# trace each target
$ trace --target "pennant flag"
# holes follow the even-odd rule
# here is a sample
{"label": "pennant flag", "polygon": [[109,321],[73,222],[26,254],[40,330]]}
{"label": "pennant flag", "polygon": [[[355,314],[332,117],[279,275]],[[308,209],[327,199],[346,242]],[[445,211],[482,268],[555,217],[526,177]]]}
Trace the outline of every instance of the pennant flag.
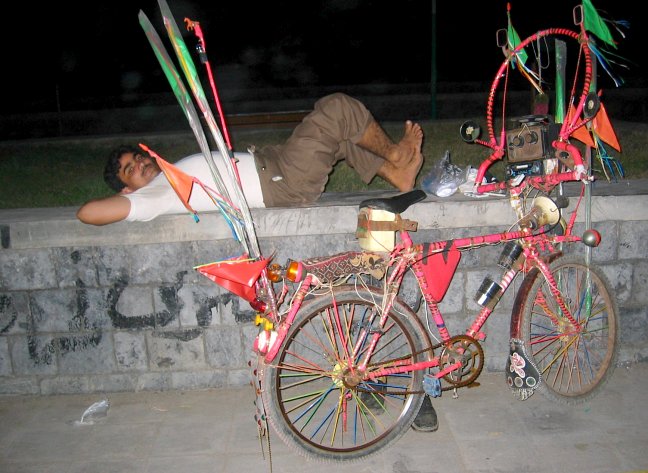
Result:
{"label": "pennant flag", "polygon": [[594,34],[602,41],[616,48],[616,44],[612,37],[609,29],[591,2],[591,0],[583,0],[582,3],[583,7],[584,25],[586,30]]}
{"label": "pennant flag", "polygon": [[[596,148],[597,146],[592,134],[603,142],[609,145],[618,152],[621,152],[621,147],[604,105],[601,102],[599,110],[596,115],[592,120],[590,130],[585,126],[578,127],[570,136],[582,142],[588,147]],[[567,120],[571,121],[573,110],[571,106],[567,115]]]}
{"label": "pennant flag", "polygon": [[[589,131],[586,126],[581,126],[572,132],[571,137],[580,141],[586,145],[586,146],[594,148],[595,147],[595,143]],[[566,119],[566,123],[572,123],[572,120],[574,111],[574,107],[570,106],[568,109]]]}
{"label": "pennant flag", "polygon": [[593,120],[592,130],[601,140],[609,145],[617,151],[621,153],[621,147],[616,134],[609,119],[605,106],[601,102],[600,108]]}
{"label": "pennant flag", "polygon": [[[512,52],[521,42],[521,40],[518,34],[512,24],[510,14],[511,6],[509,2],[507,5],[507,16],[508,20],[507,35],[507,39],[509,48]],[[525,64],[528,58],[528,56],[523,47],[516,55],[521,64]]]}
{"label": "pennant flag", "polygon": [[250,260],[246,254],[242,256],[224,261],[198,266],[194,269],[225,289],[250,302],[256,299],[256,292],[254,286],[270,259]]}
{"label": "pennant flag", "polygon": [[157,157],[156,160],[158,165],[161,169],[172,187],[186,208],[193,213],[195,213],[189,203],[193,188],[193,185],[196,179],[188,175],[175,166],[161,158]]}
{"label": "pennant flag", "polygon": [[202,183],[196,178],[188,175],[172,164],[166,161],[145,145],[139,144],[140,147],[154,158],[170,184],[188,211],[195,215],[196,211],[190,206],[189,201],[193,188],[193,183],[198,183],[202,188]]}

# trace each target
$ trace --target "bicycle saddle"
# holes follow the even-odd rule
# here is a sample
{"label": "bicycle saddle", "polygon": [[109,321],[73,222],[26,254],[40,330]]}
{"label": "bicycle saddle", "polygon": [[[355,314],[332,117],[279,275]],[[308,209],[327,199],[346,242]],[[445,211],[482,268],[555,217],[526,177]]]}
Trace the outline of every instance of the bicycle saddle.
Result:
{"label": "bicycle saddle", "polygon": [[359,204],[359,208],[369,208],[388,211],[394,213],[399,214],[403,212],[412,205],[425,199],[427,195],[422,189],[416,189],[411,191],[388,198],[376,198],[364,200]]}

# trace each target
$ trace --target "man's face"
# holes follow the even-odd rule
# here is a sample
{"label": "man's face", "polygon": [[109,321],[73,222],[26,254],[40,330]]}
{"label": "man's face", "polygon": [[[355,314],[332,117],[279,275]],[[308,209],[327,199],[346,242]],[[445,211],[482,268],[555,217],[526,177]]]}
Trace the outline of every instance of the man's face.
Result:
{"label": "man's face", "polygon": [[153,180],[161,171],[155,160],[148,156],[137,153],[125,153],[119,158],[120,166],[118,174],[121,181],[126,184],[126,188],[121,192],[125,193],[132,192],[140,188],[145,186]]}

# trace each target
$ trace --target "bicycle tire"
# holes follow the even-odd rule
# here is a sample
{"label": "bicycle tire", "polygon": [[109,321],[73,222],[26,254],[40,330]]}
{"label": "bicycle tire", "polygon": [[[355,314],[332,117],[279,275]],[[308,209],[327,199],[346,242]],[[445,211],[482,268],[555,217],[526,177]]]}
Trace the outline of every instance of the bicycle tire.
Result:
{"label": "bicycle tire", "polygon": [[[349,365],[351,346],[366,346],[358,340],[362,324],[371,323],[370,330],[382,330],[368,369],[372,370],[404,357],[417,361],[423,360],[424,337],[416,314],[397,298],[382,329],[377,326],[376,308],[381,306],[382,293],[378,288],[359,289],[353,286],[339,286],[326,294],[317,296],[304,304],[287,334],[286,339],[272,363],[264,368],[263,385],[264,404],[270,424],[285,443],[303,455],[321,461],[345,462],[363,459],[385,448],[401,437],[411,425],[423,401],[423,394],[407,391],[422,391],[423,371],[387,376],[373,381],[361,376],[345,378],[344,373],[350,374]],[[336,323],[336,310],[340,321]]]}
{"label": "bicycle tire", "polygon": [[[542,381],[537,388],[545,397],[564,404],[573,405],[589,400],[599,392],[611,376],[616,366],[619,347],[618,308],[605,275],[599,267],[585,262],[584,258],[576,255],[563,255],[550,262],[551,272],[573,316],[582,326],[582,331],[573,331],[566,318],[562,316],[556,300],[549,291],[548,284],[541,272],[535,271],[529,274],[533,281],[521,307],[521,336],[527,348],[527,354],[541,373]],[[587,289],[587,277],[591,280],[589,295]]]}

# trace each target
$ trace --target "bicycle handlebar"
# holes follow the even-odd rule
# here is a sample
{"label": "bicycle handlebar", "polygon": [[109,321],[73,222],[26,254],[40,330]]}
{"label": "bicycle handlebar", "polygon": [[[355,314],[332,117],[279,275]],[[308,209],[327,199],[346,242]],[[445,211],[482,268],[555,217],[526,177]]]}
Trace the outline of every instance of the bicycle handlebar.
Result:
{"label": "bicycle handlebar", "polygon": [[553,187],[563,182],[578,181],[588,182],[593,180],[593,176],[588,176],[582,164],[576,166],[575,171],[539,176],[525,176],[519,184],[515,184],[517,177],[507,181],[487,184],[483,184],[476,186],[476,192],[481,193],[495,192],[501,190],[508,190],[514,193],[518,193],[523,189],[529,185],[538,188],[542,188]]}

